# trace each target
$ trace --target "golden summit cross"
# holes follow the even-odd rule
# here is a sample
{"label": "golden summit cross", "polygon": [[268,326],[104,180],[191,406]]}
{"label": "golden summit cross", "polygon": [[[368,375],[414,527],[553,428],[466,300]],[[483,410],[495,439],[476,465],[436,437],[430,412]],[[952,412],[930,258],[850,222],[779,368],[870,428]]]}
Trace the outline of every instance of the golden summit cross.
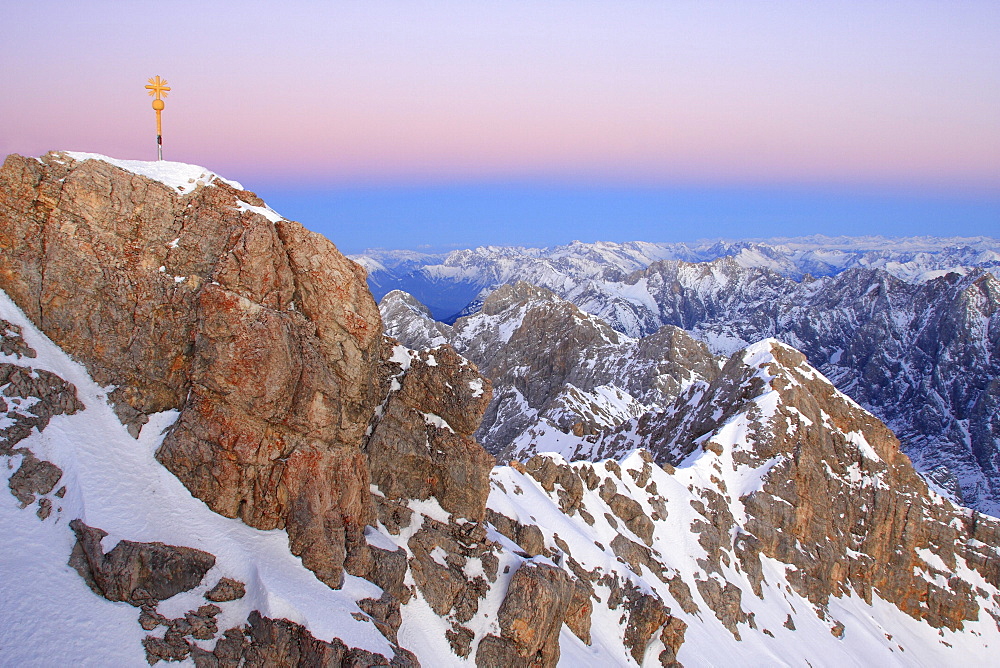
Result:
{"label": "golden summit cross", "polygon": [[162,151],[162,135],[161,112],[165,105],[162,99],[168,96],[168,92],[172,89],[167,85],[168,82],[157,75],[153,78],[148,79],[148,83],[145,87],[148,91],[149,95],[155,98],[151,104],[156,113],[157,133],[157,142],[158,160],[163,160]]}

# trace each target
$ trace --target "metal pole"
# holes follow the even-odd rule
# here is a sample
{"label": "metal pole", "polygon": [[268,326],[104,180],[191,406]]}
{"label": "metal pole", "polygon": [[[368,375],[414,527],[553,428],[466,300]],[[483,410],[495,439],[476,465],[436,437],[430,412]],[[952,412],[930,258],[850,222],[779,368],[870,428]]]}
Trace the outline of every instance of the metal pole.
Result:
{"label": "metal pole", "polygon": [[157,108],[156,112],[157,128],[157,142],[158,160],[163,161],[162,142],[161,110]]}

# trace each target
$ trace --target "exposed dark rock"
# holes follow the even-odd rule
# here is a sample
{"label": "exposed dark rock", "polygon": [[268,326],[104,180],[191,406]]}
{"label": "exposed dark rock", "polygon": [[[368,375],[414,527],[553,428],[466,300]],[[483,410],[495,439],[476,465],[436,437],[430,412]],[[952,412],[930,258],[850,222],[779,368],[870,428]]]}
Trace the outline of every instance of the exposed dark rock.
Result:
{"label": "exposed dark rock", "polygon": [[759,598],[763,599],[763,592],[762,585],[763,579],[762,564],[760,560],[760,541],[755,537],[749,534],[741,532],[735,541],[734,550],[743,570],[747,575],[754,593]]}
{"label": "exposed dark rock", "polygon": [[373,495],[372,499],[374,503],[378,520],[386,529],[391,535],[398,535],[401,528],[408,527],[411,521],[413,513],[404,503],[397,501],[392,501],[380,495]]}
{"label": "exposed dark rock", "polygon": [[[77,398],[75,386],[49,371],[0,362],[0,408],[12,423],[0,430],[0,455],[9,455],[13,453],[15,446],[35,429],[41,433],[54,415],[73,414],[85,407]],[[33,400],[29,408],[22,408],[21,401]]]}
{"label": "exposed dark rock", "polygon": [[660,640],[664,643],[665,647],[658,657],[663,668],[680,668],[681,664],[677,660],[677,653],[684,641],[687,623],[678,617],[670,617],[664,625],[660,635]]}
{"label": "exposed dark rock", "polygon": [[488,480],[494,461],[471,436],[491,395],[489,382],[480,376],[474,365],[462,358],[449,346],[421,352],[398,382],[401,389],[392,392],[365,445],[373,482],[387,498],[397,500],[436,498],[444,509],[458,517],[479,521],[483,519],[489,487]]}
{"label": "exposed dark rock", "polygon": [[640,504],[634,500],[616,492],[610,499],[608,503],[613,513],[624,521],[626,526],[644,541],[648,545],[652,545],[652,536],[654,525],[651,519],[644,513]]}
{"label": "exposed dark rock", "polygon": [[153,605],[147,604],[142,604],[138,622],[144,630],[150,631],[161,625],[168,626],[171,620],[158,613]]}
{"label": "exposed dark rock", "polygon": [[52,501],[47,498],[43,498],[38,501],[38,508],[35,514],[43,521],[49,517],[52,511]]}
{"label": "exposed dark rock", "polygon": [[581,580],[575,580],[573,596],[569,605],[566,616],[563,621],[574,634],[587,645],[591,645],[591,628],[593,608],[593,594],[592,587]]}
{"label": "exposed dark rock", "polygon": [[20,507],[24,508],[35,501],[36,495],[46,494],[52,491],[62,475],[62,470],[50,462],[37,459],[30,450],[21,449],[22,458],[21,465],[7,482],[12,494],[20,501]]}
{"label": "exposed dark rock", "polygon": [[112,601],[124,601],[137,606],[163,600],[199,585],[205,574],[215,563],[215,556],[193,548],[167,545],[159,542],[144,543],[122,540],[107,555],[102,552],[101,539],[108,534],[100,529],[89,527],[77,518],[69,524],[78,537],[69,563],[85,580],[94,592]]}
{"label": "exposed dark rock", "polygon": [[204,640],[209,640],[215,637],[218,632],[218,628],[216,617],[221,611],[221,608],[212,604],[208,604],[199,607],[196,611],[192,611],[185,614],[184,621],[187,626],[186,632],[193,636],[195,639]]}
{"label": "exposed dark rock", "polygon": [[535,456],[524,463],[525,471],[538,482],[548,492],[556,491],[559,499],[560,508],[564,513],[572,516],[580,506],[583,495],[583,483],[576,471],[569,465],[555,463],[551,458]]}
{"label": "exposed dark rock", "polygon": [[683,611],[689,614],[694,614],[699,612],[699,608],[692,598],[690,588],[684,580],[679,575],[675,575],[667,580],[668,587],[671,595],[681,606]]}
{"label": "exposed dark rock", "polygon": [[454,607],[454,613],[455,619],[461,623],[466,623],[472,619],[478,611],[480,601],[486,597],[489,587],[485,578],[478,576],[467,580],[466,584],[458,595]]}
{"label": "exposed dark rock", "polygon": [[739,640],[740,636],[737,624],[746,622],[747,616],[741,606],[742,590],[732,583],[726,582],[724,586],[712,577],[706,580],[696,580],[696,585],[705,602],[727,629]]}
{"label": "exposed dark rock", "polygon": [[559,631],[573,601],[575,588],[572,580],[565,571],[543,564],[524,563],[513,576],[497,617],[503,639],[512,642],[517,656],[539,666],[555,666],[559,658]]}
{"label": "exposed dark rock", "polygon": [[[459,552],[457,546],[445,532],[433,529],[433,525],[426,525],[409,540],[409,546],[413,555],[410,561],[410,567],[416,585],[435,613],[441,616],[447,615],[453,608],[460,594],[466,585],[466,580],[461,568],[456,564],[440,563],[435,557],[440,558],[439,554],[453,555]],[[436,548],[440,548],[440,553],[435,553]]]}
{"label": "exposed dark rock", "polygon": [[655,558],[649,548],[630,540],[621,534],[617,534],[609,546],[614,553],[628,564],[637,575],[643,575],[643,565],[654,575],[665,582],[664,568],[663,564]]}
{"label": "exposed dark rock", "polygon": [[9,322],[4,319],[0,319],[0,354],[11,356],[35,358],[37,352],[24,341],[21,327]]}
{"label": "exposed dark rock", "polygon": [[643,594],[629,602],[628,607],[629,614],[625,634],[625,644],[634,659],[641,664],[649,641],[660,628],[670,617],[669,610],[655,594]]}
{"label": "exposed dark rock", "polygon": [[162,638],[154,636],[146,636],[142,641],[148,663],[152,665],[160,661],[180,661],[188,657],[192,649],[192,645],[179,633],[173,630],[168,630]]}
{"label": "exposed dark rock", "polygon": [[447,629],[445,633],[453,652],[458,656],[463,658],[468,657],[471,652],[471,644],[474,638],[473,632],[469,629],[460,625],[453,623],[450,629]]}
{"label": "exposed dark rock", "polygon": [[542,554],[546,551],[544,537],[539,527],[531,524],[523,524],[491,509],[487,508],[486,513],[486,519],[499,532],[515,543],[530,557]]}
{"label": "exposed dark rock", "polygon": [[371,572],[365,576],[369,580],[391,595],[403,605],[410,600],[411,594],[410,588],[404,584],[404,581],[408,566],[406,552],[401,548],[391,552],[377,547],[370,547],[373,558],[373,566]]}
{"label": "exposed dark rock", "polygon": [[[335,637],[330,643],[314,638],[305,627],[284,619],[270,619],[261,615],[257,611],[253,611],[248,618],[247,638],[249,642],[243,650],[244,665],[257,667],[272,666],[338,666],[343,665],[349,650],[343,642]],[[368,665],[388,665],[388,661],[384,661],[380,664],[373,663]]]}
{"label": "exposed dark rock", "polygon": [[211,589],[203,596],[210,601],[217,602],[226,602],[239,599],[245,595],[246,591],[244,583],[229,577],[224,577]]}
{"label": "exposed dark rock", "polygon": [[196,647],[192,649],[192,656],[198,668],[237,668],[240,664],[249,645],[249,641],[243,629],[233,628],[225,631],[223,635],[217,642],[212,652],[207,652]]}
{"label": "exposed dark rock", "polygon": [[[537,665],[542,665],[537,661],[537,657],[522,657],[519,652],[519,645],[512,640],[494,635],[487,635],[478,644],[475,661],[477,668],[533,668]],[[545,665],[555,666],[554,662]]]}
{"label": "exposed dark rock", "polygon": [[368,598],[358,601],[358,606],[372,619],[380,633],[394,644],[397,644],[397,633],[402,621],[400,610],[400,601],[389,593],[384,593],[379,599]]}

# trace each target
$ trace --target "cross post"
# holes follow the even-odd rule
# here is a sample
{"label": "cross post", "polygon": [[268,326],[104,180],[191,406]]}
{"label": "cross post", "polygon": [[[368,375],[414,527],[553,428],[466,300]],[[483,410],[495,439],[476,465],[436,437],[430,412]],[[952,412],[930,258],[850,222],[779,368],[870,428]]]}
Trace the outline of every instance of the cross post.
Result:
{"label": "cross post", "polygon": [[167,85],[168,82],[157,75],[156,77],[148,79],[148,83],[145,87],[148,91],[149,95],[155,98],[152,102],[152,106],[156,114],[157,136],[157,144],[158,160],[163,161],[162,148],[162,133],[161,112],[165,105],[161,98],[167,97],[168,93],[171,89]]}

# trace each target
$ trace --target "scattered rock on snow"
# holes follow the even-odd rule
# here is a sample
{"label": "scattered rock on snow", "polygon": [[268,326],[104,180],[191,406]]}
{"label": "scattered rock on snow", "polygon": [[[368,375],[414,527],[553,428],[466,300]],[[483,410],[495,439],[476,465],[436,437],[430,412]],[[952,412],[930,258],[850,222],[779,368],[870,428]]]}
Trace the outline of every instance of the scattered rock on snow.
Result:
{"label": "scattered rock on snow", "polygon": [[91,528],[76,518],[70,524],[78,539],[68,562],[85,580],[94,592],[112,601],[124,601],[136,606],[167,599],[178,593],[192,589],[200,583],[207,572],[215,563],[214,555],[194,548],[173,546],[158,542],[144,543],[122,540],[107,554],[103,553],[101,539],[108,534],[97,528]]}

